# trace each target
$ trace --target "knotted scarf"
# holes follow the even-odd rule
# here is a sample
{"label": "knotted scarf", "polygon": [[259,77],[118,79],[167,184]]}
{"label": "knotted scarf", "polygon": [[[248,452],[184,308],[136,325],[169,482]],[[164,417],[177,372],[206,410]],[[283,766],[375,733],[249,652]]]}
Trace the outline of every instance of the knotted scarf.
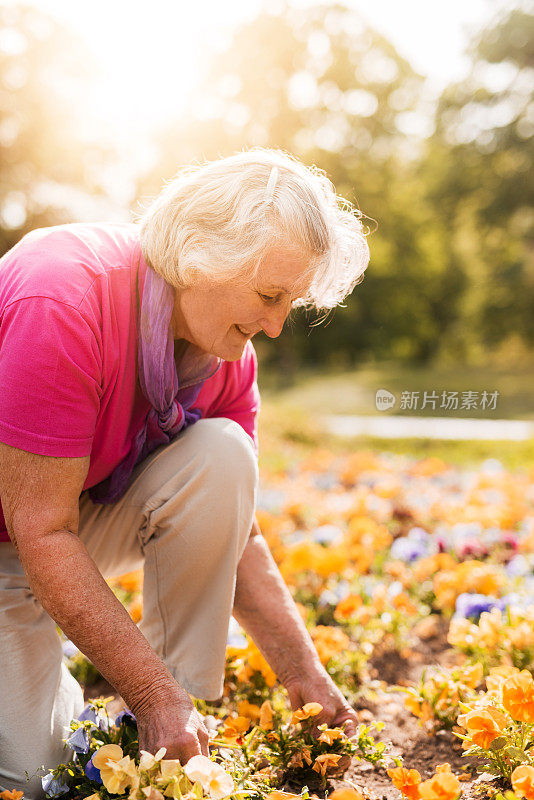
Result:
{"label": "knotted scarf", "polygon": [[197,398],[204,381],[215,373],[222,363],[220,359],[183,340],[178,342],[176,355],[171,322],[174,305],[174,289],[148,265],[147,267],[142,300],[138,307],[139,318],[138,371],[141,390],[151,405],[144,427],[137,433],[126,457],[113,471],[109,477],[89,490],[89,494],[94,503],[107,504],[115,502],[124,494],[135,466],[159,446],[171,442],[181,430],[198,421],[201,415],[201,410],[191,408]]}

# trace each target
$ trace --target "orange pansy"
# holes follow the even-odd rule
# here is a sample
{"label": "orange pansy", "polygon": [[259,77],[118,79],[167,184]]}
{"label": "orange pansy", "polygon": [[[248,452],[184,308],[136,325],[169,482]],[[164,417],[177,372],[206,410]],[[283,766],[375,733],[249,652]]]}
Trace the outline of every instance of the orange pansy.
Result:
{"label": "orange pansy", "polygon": [[128,609],[129,614],[133,621],[137,623],[141,621],[143,612],[143,600],[141,594],[133,600]]}
{"label": "orange pansy", "polygon": [[292,724],[296,724],[313,716],[317,716],[323,710],[323,706],[321,704],[312,702],[313,703],[306,703],[303,707],[298,709],[293,713],[291,721]]}
{"label": "orange pansy", "polygon": [[504,707],[514,720],[534,724],[534,681],[531,673],[527,670],[522,670],[521,672],[506,679],[502,684],[502,701]]}
{"label": "orange pansy", "polygon": [[455,800],[461,793],[461,785],[456,776],[450,772],[450,765],[442,765],[442,769],[438,768],[439,771],[430,779],[421,783],[419,788],[421,800]]}
{"label": "orange pansy", "polygon": [[473,743],[485,749],[487,749],[495,739],[501,735],[502,731],[506,728],[508,721],[505,715],[500,712],[496,709],[489,706],[486,709],[474,710],[459,716],[457,721],[460,726],[466,729]]}
{"label": "orange pansy", "polygon": [[261,711],[259,706],[255,704],[251,704],[248,700],[243,700],[239,702],[237,707],[239,716],[248,718],[255,722],[260,718]]}
{"label": "orange pansy", "polygon": [[483,664],[479,662],[475,664],[466,666],[461,671],[461,679],[462,683],[469,687],[474,689],[481,683],[484,673]]}
{"label": "orange pansy", "polygon": [[322,664],[325,666],[332,657],[346,649],[350,646],[350,638],[341,630],[332,626],[317,625],[311,633],[315,646]]}
{"label": "orange pansy", "polygon": [[321,733],[318,738],[318,741],[323,742],[330,745],[336,740],[344,737],[343,731],[338,728],[330,729],[326,727],[320,726]]}
{"label": "orange pansy", "polygon": [[421,700],[409,693],[404,699],[405,707],[409,711],[415,716],[421,719],[422,723],[424,723],[433,718],[433,713],[432,708],[426,700]]}
{"label": "orange pansy", "polygon": [[268,663],[254,643],[252,641],[247,650],[247,666],[254,671],[257,671],[261,673],[268,687],[272,688],[277,680],[276,675]]}
{"label": "orange pansy", "polygon": [[488,691],[499,691],[505,679],[513,675],[519,674],[519,669],[513,666],[501,665],[496,667],[491,668],[489,674],[486,678],[486,684]]}
{"label": "orange pansy", "polygon": [[331,767],[336,767],[338,763],[341,758],[341,754],[332,754],[328,753],[317,756],[314,763],[312,767],[313,770],[324,776],[327,770]]}
{"label": "orange pansy", "polygon": [[120,576],[117,580],[121,588],[128,592],[139,591],[142,589],[143,577],[143,569],[133,571]]}
{"label": "orange pansy", "polygon": [[356,789],[352,788],[347,788],[343,787],[332,792],[329,796],[329,800],[365,800],[363,793]]}
{"label": "orange pansy", "polygon": [[262,704],[260,711],[259,726],[265,730],[271,730],[273,727],[273,718],[274,712],[270,703],[267,699]]}
{"label": "orange pansy", "polygon": [[355,594],[350,594],[340,601],[336,607],[334,614],[335,619],[346,619],[351,617],[357,609],[361,607],[363,603],[362,596]]}
{"label": "orange pansy", "polygon": [[419,800],[419,786],[422,780],[419,772],[415,769],[409,769],[402,767],[393,768],[388,770],[388,774],[394,785],[403,795],[411,800]]}
{"label": "orange pansy", "polygon": [[511,777],[512,786],[516,795],[527,800],[534,800],[534,767],[527,765],[520,765],[513,770]]}
{"label": "orange pansy", "polygon": [[224,728],[220,734],[226,739],[234,739],[238,738],[248,731],[250,724],[250,718],[239,716],[237,717],[227,717],[224,721]]}
{"label": "orange pansy", "polygon": [[309,767],[312,763],[312,760],[310,750],[304,746],[300,752],[294,753],[291,759],[290,764],[292,767],[303,768],[305,762]]}

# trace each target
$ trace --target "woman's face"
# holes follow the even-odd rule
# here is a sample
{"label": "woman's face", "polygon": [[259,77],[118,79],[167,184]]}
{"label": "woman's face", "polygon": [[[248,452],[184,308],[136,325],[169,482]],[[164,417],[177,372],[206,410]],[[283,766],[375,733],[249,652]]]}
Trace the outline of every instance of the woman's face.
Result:
{"label": "woman's face", "polygon": [[262,330],[271,338],[277,338],[281,332],[294,300],[305,295],[311,281],[311,275],[306,273],[309,266],[308,259],[300,253],[288,247],[279,245],[268,251],[253,283],[247,286],[235,282],[217,283],[207,280],[197,286],[176,290],[173,317],[174,338],[188,340],[202,349],[227,361],[236,361],[241,357],[247,340]]}

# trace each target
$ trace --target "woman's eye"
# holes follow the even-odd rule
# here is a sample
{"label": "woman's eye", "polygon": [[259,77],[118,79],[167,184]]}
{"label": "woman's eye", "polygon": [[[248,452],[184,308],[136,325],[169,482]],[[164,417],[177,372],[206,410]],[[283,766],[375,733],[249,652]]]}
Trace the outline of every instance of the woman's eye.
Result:
{"label": "woman's eye", "polygon": [[269,303],[275,303],[278,301],[278,297],[274,297],[270,296],[260,293],[258,293],[260,297],[264,302]]}

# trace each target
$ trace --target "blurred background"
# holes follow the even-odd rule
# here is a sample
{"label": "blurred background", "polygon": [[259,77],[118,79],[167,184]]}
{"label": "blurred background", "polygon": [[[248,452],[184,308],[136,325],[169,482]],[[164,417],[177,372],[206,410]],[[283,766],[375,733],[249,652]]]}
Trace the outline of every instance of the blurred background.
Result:
{"label": "blurred background", "polygon": [[296,313],[278,340],[256,337],[263,394],[288,408],[347,415],[377,415],[376,391],[408,392],[499,392],[495,407],[394,407],[390,413],[534,420],[531,373],[534,366],[534,136],[534,4],[525,2],[385,0],[318,3],[302,0],[264,5],[253,0],[135,3],[111,0],[81,4],[66,0],[0,3],[0,248],[3,253],[32,228],[78,220],[127,220],[185,163],[228,155],[243,147],[258,145],[282,148],[325,170],[339,191],[378,224],[369,239],[371,262],[364,280],[345,303],[318,326],[314,314]]}

